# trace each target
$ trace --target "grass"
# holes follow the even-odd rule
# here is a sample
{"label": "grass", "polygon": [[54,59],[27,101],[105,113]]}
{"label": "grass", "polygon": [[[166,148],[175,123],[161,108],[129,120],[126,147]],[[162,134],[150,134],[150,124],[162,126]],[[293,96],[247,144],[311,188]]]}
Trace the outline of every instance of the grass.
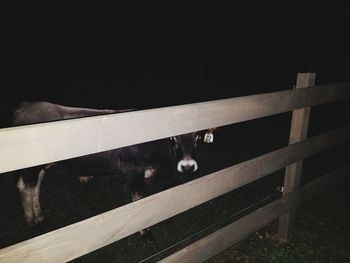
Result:
{"label": "grass", "polygon": [[350,262],[350,210],[348,209],[350,201],[350,194],[345,187],[339,187],[300,207],[297,214],[295,228],[290,238],[287,242],[281,243],[275,238],[276,228],[276,223],[275,223],[264,229],[251,235],[245,240],[240,242],[208,261],[208,263],[242,262],[276,263],[293,263],[297,262],[304,263],[343,263]]}

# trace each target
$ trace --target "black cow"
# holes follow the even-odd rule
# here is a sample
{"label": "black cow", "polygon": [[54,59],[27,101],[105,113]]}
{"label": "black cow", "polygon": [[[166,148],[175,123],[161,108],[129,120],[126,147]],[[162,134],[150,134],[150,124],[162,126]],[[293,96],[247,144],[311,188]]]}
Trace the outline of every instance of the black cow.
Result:
{"label": "black cow", "polygon": [[[104,174],[118,174],[125,177],[131,190],[131,199],[135,201],[143,197],[146,184],[152,181],[155,175],[167,173],[166,171],[170,169],[176,169],[178,172],[190,174],[195,173],[198,169],[198,164],[195,158],[197,146],[203,134],[203,132],[195,132],[164,139],[116,149],[63,161],[55,163],[68,167],[70,171],[79,177],[82,183],[86,181],[94,176]],[[69,107],[59,105],[46,102],[26,102],[19,105],[15,112],[13,123],[15,125],[19,125],[82,117],[104,114],[117,113],[121,111],[113,110],[100,110]],[[43,217],[39,200],[40,187],[44,176],[48,169],[55,164],[48,164],[21,170],[17,185],[20,192],[26,221],[29,225],[34,226],[43,221]]]}

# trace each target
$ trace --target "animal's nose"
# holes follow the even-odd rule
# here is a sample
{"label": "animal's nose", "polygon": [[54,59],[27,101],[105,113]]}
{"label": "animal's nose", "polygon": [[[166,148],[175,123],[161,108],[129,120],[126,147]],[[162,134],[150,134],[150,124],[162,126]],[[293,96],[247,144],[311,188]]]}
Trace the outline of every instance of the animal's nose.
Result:
{"label": "animal's nose", "polygon": [[177,166],[177,170],[182,173],[195,173],[198,168],[197,162],[195,160],[191,159],[185,159],[180,161]]}
{"label": "animal's nose", "polygon": [[195,166],[193,165],[182,165],[181,168],[182,172],[185,173],[193,173],[195,168]]}

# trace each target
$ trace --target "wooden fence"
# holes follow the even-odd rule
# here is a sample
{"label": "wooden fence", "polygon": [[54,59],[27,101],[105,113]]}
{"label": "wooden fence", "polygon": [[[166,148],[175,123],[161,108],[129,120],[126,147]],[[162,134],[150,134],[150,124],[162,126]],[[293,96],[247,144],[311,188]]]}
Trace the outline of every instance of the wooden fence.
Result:
{"label": "wooden fence", "polygon": [[[286,191],[282,198],[263,207],[162,260],[164,262],[201,262],[213,256],[249,234],[275,219],[281,217],[279,234],[282,239],[286,238],[293,221],[294,208],[343,178],[350,169],[350,163],[338,168],[327,175],[305,186],[298,188],[302,165],[301,160],[335,145],[343,143],[350,139],[350,125],[345,126],[311,138],[306,138],[309,114],[309,107],[350,98],[350,83],[338,83],[313,87],[314,73],[299,73],[297,81],[297,89],[221,100],[178,106],[69,120],[1,129],[0,134],[0,173],[99,152],[107,150],[204,129],[232,124],[294,110],[290,142],[288,146],[218,171],[118,208],[0,250],[0,262],[65,262],[86,254],[226,193],[288,166],[285,184]],[[142,211],[143,217],[136,216]]]}

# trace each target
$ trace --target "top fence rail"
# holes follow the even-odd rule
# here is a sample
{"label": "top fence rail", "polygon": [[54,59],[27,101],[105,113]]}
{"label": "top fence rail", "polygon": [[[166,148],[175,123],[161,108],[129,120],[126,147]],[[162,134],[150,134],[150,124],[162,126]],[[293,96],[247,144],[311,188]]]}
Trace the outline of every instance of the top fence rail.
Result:
{"label": "top fence rail", "polygon": [[26,168],[38,165],[72,158],[145,142],[213,127],[218,127],[281,113],[300,108],[333,102],[339,100],[350,98],[350,82],[316,86],[298,90],[290,90],[205,102],[146,110],[82,118],[0,129],[0,173]]}

